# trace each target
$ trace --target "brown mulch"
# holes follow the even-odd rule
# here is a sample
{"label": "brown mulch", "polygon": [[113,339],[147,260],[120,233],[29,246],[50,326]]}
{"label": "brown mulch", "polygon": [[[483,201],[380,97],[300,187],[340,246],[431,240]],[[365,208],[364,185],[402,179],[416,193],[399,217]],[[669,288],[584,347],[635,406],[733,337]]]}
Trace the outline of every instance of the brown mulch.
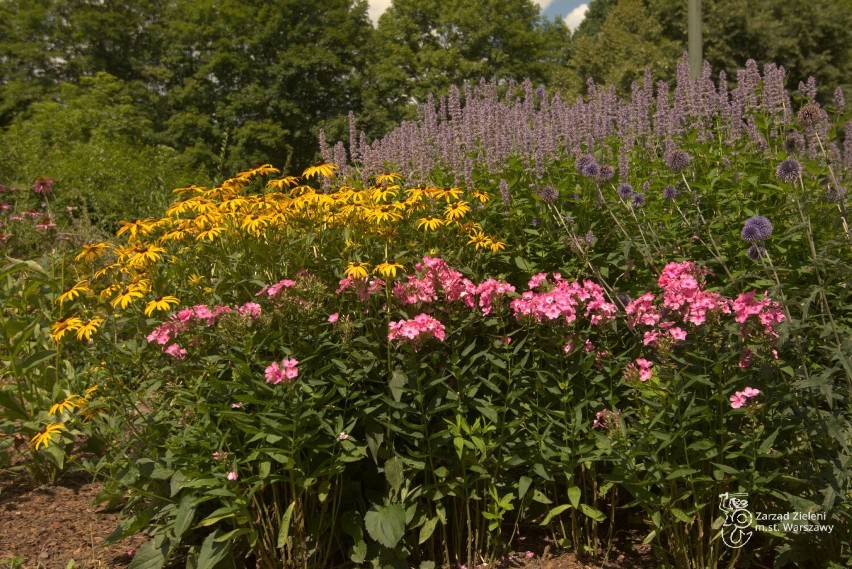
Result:
{"label": "brown mulch", "polygon": [[114,568],[127,566],[131,559],[127,554],[129,550],[137,548],[146,540],[143,536],[135,535],[117,544],[103,545],[104,540],[119,524],[117,512],[107,512],[93,503],[101,487],[84,476],[76,475],[61,480],[55,485],[32,485],[23,473],[12,477],[4,475],[0,480],[0,566],[53,569],[64,569],[73,560],[77,568]]}

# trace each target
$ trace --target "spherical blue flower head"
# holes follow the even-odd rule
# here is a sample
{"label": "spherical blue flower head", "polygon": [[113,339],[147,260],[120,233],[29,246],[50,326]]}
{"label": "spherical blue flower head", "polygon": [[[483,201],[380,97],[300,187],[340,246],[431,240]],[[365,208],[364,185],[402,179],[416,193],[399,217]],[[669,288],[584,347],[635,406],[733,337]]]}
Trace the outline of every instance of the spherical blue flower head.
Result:
{"label": "spherical blue flower head", "polygon": [[804,145],[804,137],[797,131],[789,131],[785,139],[784,146],[788,153],[795,153],[799,151]]}
{"label": "spherical blue flower head", "polygon": [[634,193],[634,189],[630,184],[626,183],[621,183],[617,189],[617,193],[621,199],[627,199],[631,197]]}
{"label": "spherical blue flower head", "polygon": [[678,172],[686,168],[689,164],[691,160],[691,156],[683,150],[676,149],[667,151],[664,158],[665,163],[667,167],[676,172]]}
{"label": "spherical blue flower head", "polygon": [[776,174],[777,178],[786,183],[795,183],[798,179],[802,171],[802,168],[799,162],[792,158],[788,158],[780,163],[776,169]]}
{"label": "spherical blue flower head", "polygon": [[632,196],[632,203],[634,207],[639,207],[643,206],[646,202],[646,198],[644,194],[640,193],[637,193]]}
{"label": "spherical blue flower head", "polygon": [[608,165],[599,166],[600,171],[597,177],[597,181],[601,183],[607,182],[613,178],[614,174],[614,168]]}
{"label": "spherical blue flower head", "polygon": [[754,261],[757,261],[766,254],[766,250],[764,247],[757,245],[751,245],[749,249],[747,254],[750,259]]}
{"label": "spherical blue flower head", "polygon": [[769,237],[773,231],[773,227],[770,221],[765,216],[755,216],[748,219],[744,225],[741,234],[742,240],[749,242],[754,242],[763,241]]}
{"label": "spherical blue flower head", "polygon": [[597,178],[600,174],[600,168],[594,161],[585,165],[580,172],[584,176],[588,178]]}
{"label": "spherical blue flower head", "polygon": [[676,198],[681,192],[672,186],[668,186],[663,189],[663,198],[666,200],[672,200]]}
{"label": "spherical blue flower head", "polygon": [[576,158],[575,163],[575,167],[578,172],[582,173],[584,167],[590,164],[595,163],[595,157],[591,154],[581,154]]}
{"label": "spherical blue flower head", "polygon": [[542,201],[548,204],[552,204],[556,202],[559,196],[559,192],[552,186],[546,186],[536,190],[537,195],[542,199]]}

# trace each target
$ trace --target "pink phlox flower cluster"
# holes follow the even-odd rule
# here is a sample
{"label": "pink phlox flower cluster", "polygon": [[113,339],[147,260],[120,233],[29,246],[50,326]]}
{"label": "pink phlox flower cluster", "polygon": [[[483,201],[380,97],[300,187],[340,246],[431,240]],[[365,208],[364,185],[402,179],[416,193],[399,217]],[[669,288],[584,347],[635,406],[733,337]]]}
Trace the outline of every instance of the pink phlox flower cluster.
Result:
{"label": "pink phlox flower cluster", "polygon": [[186,357],[187,353],[186,349],[181,348],[177,343],[173,343],[166,348],[163,352],[177,359],[183,359]]}
{"label": "pink phlox flower cluster", "polygon": [[763,327],[763,331],[770,336],[777,337],[778,335],[774,328],[786,319],[780,304],[769,299],[765,292],[763,299],[759,301],[755,300],[755,291],[750,291],[739,295],[733,302],[732,306],[736,322],[741,324],[745,323],[755,316]]}
{"label": "pink phlox flower cluster", "polygon": [[613,318],[617,311],[617,307],[605,299],[603,289],[597,284],[587,280],[582,284],[576,281],[570,282],[563,280],[559,274],[554,274],[553,281],[543,280],[537,274],[530,282],[540,289],[545,282],[550,285],[549,289],[538,292],[531,290],[523,292],[520,298],[514,300],[509,304],[517,318],[528,317],[537,322],[562,318],[567,324],[575,321],[582,307],[584,316],[594,325],[602,324]]}
{"label": "pink phlox flower cluster", "polygon": [[409,320],[402,320],[395,322],[390,322],[388,340],[393,341],[399,339],[403,341],[411,341],[418,342],[433,337],[442,343],[445,338],[445,326],[432,316],[422,313]]}
{"label": "pink phlox flower cluster", "polygon": [[371,296],[381,293],[384,289],[386,283],[381,279],[377,278],[373,278],[368,281],[367,279],[355,279],[352,277],[347,277],[339,281],[339,286],[335,294],[340,294],[347,290],[352,289],[355,293],[359,300],[363,302],[368,300]]}
{"label": "pink phlox flower cluster", "polygon": [[259,292],[254,295],[257,297],[266,294],[268,297],[273,298],[279,294],[283,290],[291,287],[296,284],[294,280],[288,279],[285,278],[272,285],[265,285]]}
{"label": "pink phlox flower cluster", "polygon": [[493,305],[493,299],[497,296],[502,296],[516,291],[514,286],[502,281],[490,278],[475,287],[474,294],[479,297],[478,304],[484,316],[487,316],[492,311]]}
{"label": "pink phlox flower cluster", "polygon": [[634,361],[636,362],[628,365],[625,371],[624,378],[628,381],[638,379],[643,382],[645,382],[652,378],[653,374],[652,368],[654,363],[643,358],[639,358]]}
{"label": "pink phlox flower cluster", "polygon": [[474,297],[476,286],[471,280],[466,278],[458,271],[452,268],[443,259],[424,256],[422,262],[415,264],[416,275],[408,275],[405,282],[396,281],[393,293],[403,305],[408,305],[438,301],[438,292],[443,291],[445,299],[449,304],[462,299],[468,307],[472,308],[476,305]]}
{"label": "pink phlox flower cluster", "polygon": [[730,314],[730,301],[717,293],[703,290],[699,279],[703,280],[704,272],[698,269],[693,261],[680,263],[668,263],[659,277],[658,284],[663,290],[663,307],[675,313],[680,314],[684,323],[690,323],[697,326],[705,322],[709,313],[716,311],[726,314]]}
{"label": "pink phlox flower cluster", "polygon": [[298,360],[291,358],[286,358],[279,362],[272,362],[265,370],[266,382],[275,385],[282,383],[291,383],[298,375]]}
{"label": "pink phlox flower cluster", "polygon": [[237,313],[253,320],[255,320],[260,317],[262,310],[260,305],[254,302],[248,302],[237,308]]}
{"label": "pink phlox flower cluster", "polygon": [[735,409],[740,408],[746,404],[749,398],[755,397],[761,393],[758,389],[747,386],[743,391],[737,391],[734,395],[730,396],[731,407]]}

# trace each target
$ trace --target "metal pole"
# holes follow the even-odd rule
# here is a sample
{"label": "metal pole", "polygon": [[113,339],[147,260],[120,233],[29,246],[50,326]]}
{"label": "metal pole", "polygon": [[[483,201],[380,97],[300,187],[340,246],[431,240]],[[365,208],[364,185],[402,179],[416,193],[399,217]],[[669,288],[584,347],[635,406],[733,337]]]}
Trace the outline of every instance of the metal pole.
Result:
{"label": "metal pole", "polygon": [[690,75],[693,78],[699,77],[702,72],[703,63],[702,42],[702,0],[688,0],[688,51]]}

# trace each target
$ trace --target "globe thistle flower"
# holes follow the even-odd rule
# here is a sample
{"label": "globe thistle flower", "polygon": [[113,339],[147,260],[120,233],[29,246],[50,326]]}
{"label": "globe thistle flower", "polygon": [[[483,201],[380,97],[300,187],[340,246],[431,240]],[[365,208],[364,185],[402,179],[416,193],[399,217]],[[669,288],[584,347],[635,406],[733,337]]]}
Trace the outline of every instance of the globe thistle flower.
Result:
{"label": "globe thistle flower", "polygon": [[549,185],[542,188],[536,190],[537,195],[542,199],[542,201],[548,204],[552,204],[556,202],[559,196],[558,190],[552,186]]}
{"label": "globe thistle flower", "polygon": [[575,167],[577,171],[581,173],[586,166],[590,164],[595,163],[595,157],[591,154],[581,154],[576,158],[575,163]]}
{"label": "globe thistle flower", "polygon": [[663,198],[666,200],[672,200],[676,198],[681,192],[672,186],[668,186],[663,189]]}
{"label": "globe thistle flower", "polygon": [[803,169],[797,160],[789,158],[780,163],[776,169],[776,177],[783,182],[794,183],[799,177]]}
{"label": "globe thistle flower", "polygon": [[667,167],[673,171],[678,172],[686,168],[689,164],[691,160],[691,156],[683,150],[675,149],[671,149],[665,153],[664,161]]}
{"label": "globe thistle flower", "polygon": [[788,153],[797,153],[804,145],[804,139],[802,135],[797,131],[790,131],[787,135],[785,139],[784,146]]}
{"label": "globe thistle flower", "polygon": [[617,189],[617,193],[621,199],[627,199],[631,197],[634,193],[634,189],[630,184],[626,183],[621,183]]}
{"label": "globe thistle flower", "polygon": [[614,168],[608,165],[604,165],[599,167],[600,171],[597,177],[597,181],[600,183],[605,183],[612,179],[614,175]]}
{"label": "globe thistle flower", "polygon": [[755,216],[748,219],[745,223],[741,232],[741,236],[744,241],[751,242],[764,241],[773,233],[773,227],[770,221],[765,216]]}
{"label": "globe thistle flower", "polygon": [[646,198],[644,194],[640,193],[637,193],[632,196],[632,203],[634,207],[639,207],[643,206],[646,202]]}
{"label": "globe thistle flower", "polygon": [[594,161],[585,165],[582,169],[580,173],[584,176],[588,178],[597,178],[600,174],[600,168]]}
{"label": "globe thistle flower", "polygon": [[766,249],[764,247],[757,245],[751,245],[747,253],[748,257],[753,261],[757,261],[764,257],[766,253]]}
{"label": "globe thistle flower", "polygon": [[832,187],[830,186],[826,195],[827,199],[833,202],[837,202],[841,200],[845,196],[846,192],[846,188],[842,186]]}
{"label": "globe thistle flower", "polygon": [[825,113],[818,103],[810,102],[800,108],[797,114],[797,119],[799,123],[806,127],[812,127],[823,121],[825,117]]}

